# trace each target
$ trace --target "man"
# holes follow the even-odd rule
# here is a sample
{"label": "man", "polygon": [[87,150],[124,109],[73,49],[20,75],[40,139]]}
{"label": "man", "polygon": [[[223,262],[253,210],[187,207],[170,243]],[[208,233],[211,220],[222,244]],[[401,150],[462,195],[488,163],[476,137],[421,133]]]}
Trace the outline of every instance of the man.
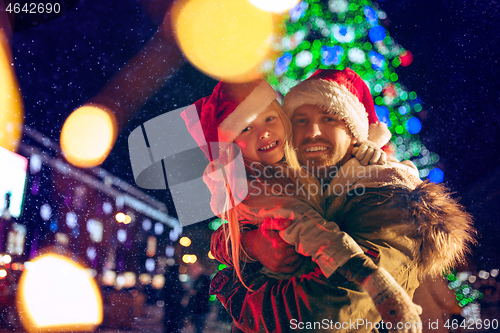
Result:
{"label": "man", "polygon": [[[365,84],[356,73],[348,69],[342,71],[330,70],[316,72],[312,77],[296,86],[287,94],[283,108],[292,121],[295,145],[300,164],[328,184],[326,192],[326,219],[336,223],[355,240],[380,268],[386,269],[411,297],[418,284],[418,276],[437,272],[461,259],[473,232],[469,215],[450,198],[443,186],[421,182],[412,164],[393,161],[381,166],[365,166],[351,158],[355,143],[367,141],[369,128],[366,113],[374,112],[371,97]],[[363,262],[349,262],[327,280],[318,269],[306,274],[286,280],[269,277],[260,273],[247,271],[244,281],[250,290],[233,278],[231,270],[219,273],[213,281],[212,290],[231,314],[237,327],[248,332],[274,331],[278,332],[295,330],[316,331],[367,332],[378,328],[379,314],[368,294],[360,286],[359,280],[365,280],[367,275]],[[269,243],[256,231],[246,233],[243,243],[248,254],[266,266],[270,261]],[[292,273],[295,268],[294,257],[287,248],[284,262],[290,265],[284,269],[272,264],[270,270]],[[406,328],[392,328],[404,332]]]}

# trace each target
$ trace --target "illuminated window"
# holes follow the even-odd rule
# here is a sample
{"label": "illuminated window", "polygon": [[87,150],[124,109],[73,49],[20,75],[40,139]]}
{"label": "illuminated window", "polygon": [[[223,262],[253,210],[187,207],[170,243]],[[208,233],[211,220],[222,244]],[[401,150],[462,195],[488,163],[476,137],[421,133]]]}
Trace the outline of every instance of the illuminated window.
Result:
{"label": "illuminated window", "polygon": [[142,226],[143,230],[148,231],[151,229],[152,225],[152,224],[151,220],[147,219],[146,219],[142,222]]}
{"label": "illuminated window", "polygon": [[7,246],[6,251],[11,254],[18,255],[22,255],[24,250],[25,239],[26,233],[26,227],[20,224],[14,223],[11,230],[8,235]]}
{"label": "illuminated window", "polygon": [[154,271],[155,267],[156,263],[155,265],[155,260],[151,258],[148,258],[145,263],[145,267],[147,271],[151,272]]}
{"label": "illuminated window", "polygon": [[164,231],[164,225],[161,223],[156,223],[154,227],[155,234],[157,235],[161,235]]}
{"label": "illuminated window", "polygon": [[49,204],[47,202],[40,207],[40,214],[41,218],[45,221],[47,221],[51,218],[52,214],[52,210]]}
{"label": "illuminated window", "polygon": [[117,232],[117,238],[120,243],[124,243],[125,242],[127,238],[127,234],[126,230],[122,229],[119,229]]}
{"label": "illuminated window", "polygon": [[98,243],[102,241],[103,233],[103,225],[101,222],[94,219],[89,219],[87,222],[87,230],[89,233],[90,238],[93,242]]}
{"label": "illuminated window", "polygon": [[95,248],[93,247],[88,247],[86,252],[87,256],[90,260],[94,260],[96,258],[97,254],[97,252]]}
{"label": "illuminated window", "polygon": [[74,228],[77,224],[77,217],[75,213],[74,212],[70,212],[66,214],[66,224],[69,226],[67,227]]}
{"label": "illuminated window", "polygon": [[149,236],[147,242],[147,249],[146,253],[148,257],[152,257],[156,254],[157,248],[157,241],[156,237],[153,236]]}
{"label": "illuminated window", "polygon": [[175,252],[175,250],[173,246],[169,245],[166,248],[165,252],[168,257],[173,257],[173,256]]}

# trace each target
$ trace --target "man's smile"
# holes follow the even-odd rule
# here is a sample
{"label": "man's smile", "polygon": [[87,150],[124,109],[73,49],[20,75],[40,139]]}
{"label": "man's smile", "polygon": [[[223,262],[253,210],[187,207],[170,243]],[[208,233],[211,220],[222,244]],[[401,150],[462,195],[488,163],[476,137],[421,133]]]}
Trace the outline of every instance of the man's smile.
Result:
{"label": "man's smile", "polygon": [[304,150],[307,152],[312,152],[325,151],[329,149],[328,147],[320,146],[312,146],[314,147],[309,147]]}
{"label": "man's smile", "polygon": [[306,146],[303,150],[304,154],[307,156],[312,157],[321,156],[327,154],[331,150],[329,147],[322,144],[316,144],[318,143],[314,144],[310,144]]}

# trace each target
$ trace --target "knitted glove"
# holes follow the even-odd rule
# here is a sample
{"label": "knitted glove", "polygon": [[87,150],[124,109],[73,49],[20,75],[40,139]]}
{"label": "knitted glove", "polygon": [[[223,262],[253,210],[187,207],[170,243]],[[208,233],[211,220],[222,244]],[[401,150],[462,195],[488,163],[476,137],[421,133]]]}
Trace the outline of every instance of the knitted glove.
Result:
{"label": "knitted glove", "polygon": [[348,280],[360,285],[371,275],[379,269],[372,260],[366,254],[362,253],[354,256],[347,261],[344,265],[338,268],[337,272],[347,278]]}
{"label": "knitted glove", "polygon": [[379,268],[369,276],[361,285],[368,293],[372,299],[378,311],[390,332],[407,333],[422,333],[422,324],[419,315],[422,311],[421,307],[414,304],[406,292],[384,268]]}
{"label": "knitted glove", "polygon": [[369,164],[373,165],[377,164],[382,165],[387,162],[387,156],[385,152],[381,149],[376,147],[373,143],[369,141],[364,141],[366,142],[361,143],[359,147],[354,147],[352,153],[360,162],[361,165],[365,166]]}

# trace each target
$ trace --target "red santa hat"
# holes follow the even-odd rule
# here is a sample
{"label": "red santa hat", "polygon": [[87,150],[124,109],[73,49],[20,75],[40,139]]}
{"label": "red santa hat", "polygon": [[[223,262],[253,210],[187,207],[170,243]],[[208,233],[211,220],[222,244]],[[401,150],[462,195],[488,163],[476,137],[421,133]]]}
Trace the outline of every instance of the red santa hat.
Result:
{"label": "red santa hat", "polygon": [[293,87],[285,97],[283,108],[286,114],[291,118],[296,109],[301,106],[306,104],[318,106],[325,108],[328,112],[335,115],[345,121],[353,136],[360,142],[371,141],[378,147],[382,147],[390,140],[391,134],[386,125],[379,122],[375,110],[373,100],[368,87],[361,77],[351,69],[347,68],[343,70],[325,70],[319,69],[310,77],[306,80]]}
{"label": "red santa hat", "polygon": [[195,102],[196,114],[193,109],[190,115],[189,109],[184,111],[181,115],[185,121],[189,131],[202,150],[210,161],[215,161],[218,157],[218,152],[211,148],[210,143],[223,142],[233,142],[236,137],[250,124],[276,99],[277,95],[274,89],[265,80],[259,80],[248,83],[240,84],[233,84],[220,81],[214,89],[212,94],[201,99]]}

